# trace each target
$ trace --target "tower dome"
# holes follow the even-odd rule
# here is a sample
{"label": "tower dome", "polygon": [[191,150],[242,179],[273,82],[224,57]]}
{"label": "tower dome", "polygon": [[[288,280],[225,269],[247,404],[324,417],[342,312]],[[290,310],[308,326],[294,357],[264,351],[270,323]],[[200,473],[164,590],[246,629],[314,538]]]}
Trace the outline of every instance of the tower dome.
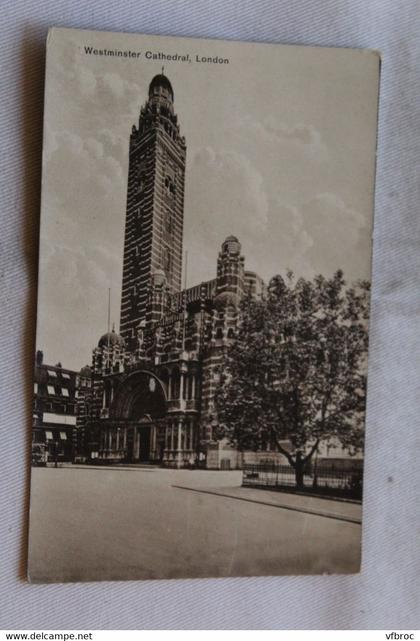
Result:
{"label": "tower dome", "polygon": [[161,286],[165,284],[166,282],[166,275],[163,269],[159,268],[153,272],[152,277],[152,281],[153,285],[157,286]]}
{"label": "tower dome", "polygon": [[98,343],[98,348],[105,347],[109,347],[119,346],[122,350],[125,346],[125,341],[120,335],[116,333],[114,327],[111,332],[108,332],[101,336]]}
{"label": "tower dome", "polygon": [[235,308],[239,307],[240,299],[237,292],[225,291],[216,295],[214,299],[214,305],[216,309],[220,311],[226,308],[232,307]]}
{"label": "tower dome", "polygon": [[229,235],[225,240],[222,245],[222,251],[231,254],[240,254],[241,250],[241,245],[237,237],[232,235]]}
{"label": "tower dome", "polygon": [[169,94],[172,101],[174,100],[174,95],[172,86],[168,78],[162,73],[154,76],[150,83],[149,88],[149,99],[154,95],[156,89],[162,88]]}
{"label": "tower dome", "polygon": [[92,373],[92,369],[89,365],[85,365],[85,366],[81,368],[80,373],[81,376],[86,377],[91,377]]}

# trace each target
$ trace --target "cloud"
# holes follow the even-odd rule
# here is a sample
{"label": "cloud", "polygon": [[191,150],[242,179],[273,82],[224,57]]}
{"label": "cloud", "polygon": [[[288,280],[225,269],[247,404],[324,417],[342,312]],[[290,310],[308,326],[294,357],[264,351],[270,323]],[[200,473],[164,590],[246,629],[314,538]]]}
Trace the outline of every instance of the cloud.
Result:
{"label": "cloud", "polygon": [[106,148],[107,141],[101,142],[100,138],[89,137],[83,138],[78,135],[67,132],[60,132],[50,137],[51,145],[44,169],[46,178],[44,184],[45,201],[49,207],[53,206],[53,216],[71,219],[83,226],[93,216],[100,215],[110,223],[110,209],[117,209],[119,213],[124,209],[127,167],[122,165],[121,161]]}
{"label": "cloud", "polygon": [[[255,270],[266,280],[290,267],[296,274],[310,277],[317,273],[332,274],[338,269],[343,269],[349,281],[368,277],[370,270],[370,235],[365,216],[345,203],[336,193],[325,191],[314,194],[314,184],[308,198],[290,204],[271,174],[261,174],[248,157],[236,151],[222,151],[207,147],[196,151],[190,160],[187,176],[184,235],[184,246],[188,249],[191,268],[188,281],[190,285],[215,276],[217,256],[226,235],[233,234],[239,238],[246,261],[246,269]],[[279,128],[278,136],[298,138],[298,145],[323,145],[313,128],[297,127],[293,129]],[[273,130],[271,140],[272,147],[275,136]],[[270,145],[265,141],[264,150]]]}
{"label": "cloud", "polygon": [[302,219],[302,227],[312,239],[312,245],[306,250],[305,255],[313,270],[323,273],[327,273],[339,268],[343,269],[345,273],[353,279],[367,277],[370,271],[370,259],[371,231],[365,216],[351,207],[348,207],[340,197],[331,193],[321,193],[301,207]]}
{"label": "cloud", "polygon": [[328,153],[326,145],[323,140],[321,134],[312,124],[302,123],[296,123],[292,125],[287,125],[276,120],[273,115],[262,121],[256,121],[249,118],[244,119],[238,123],[238,128],[242,131],[246,131],[248,136],[253,135],[261,141],[261,144],[272,146],[276,146],[276,151],[282,153],[282,147],[286,153],[291,151],[291,147],[294,146],[297,152],[305,154],[312,160],[323,162],[328,158]]}
{"label": "cloud", "polygon": [[145,100],[145,91],[136,83],[136,76],[125,77],[107,61],[97,61],[94,67],[79,63],[78,46],[70,46],[49,62],[54,68],[49,70],[54,76],[54,92],[47,92],[49,117],[47,121],[43,159],[43,199],[40,276],[39,345],[46,350],[46,359],[57,360],[56,354],[60,354],[68,366],[78,367],[90,359],[91,350],[98,340],[98,331],[105,331],[108,286],[112,288],[112,316],[118,326],[128,163],[128,145],[131,127],[138,119],[140,106]]}
{"label": "cloud", "polygon": [[78,88],[83,96],[87,96],[91,97],[94,96],[97,85],[97,81],[94,73],[86,66],[82,65],[77,69],[77,73],[73,71],[66,74],[64,70],[68,68],[66,67],[62,68],[64,78],[67,74],[67,77],[70,81],[75,80],[75,84],[78,83]]}
{"label": "cloud", "polygon": [[253,118],[249,115],[238,117],[233,126],[226,127],[218,138],[219,150],[226,151],[227,146],[251,161],[263,177],[265,191],[269,200],[278,200],[288,206],[293,206],[308,200],[320,191],[329,191],[334,188],[335,174],[341,167],[330,152],[322,134],[313,124],[299,121],[287,124],[281,121],[273,115],[260,119]]}
{"label": "cloud", "polygon": [[[371,235],[364,216],[354,209],[347,206],[340,197],[332,193],[325,192],[316,195],[299,206],[285,206],[279,201],[270,203],[269,227],[271,231],[271,238],[277,238],[276,244],[269,239],[265,255],[270,257],[266,262],[264,278],[279,272],[283,272],[289,267],[298,275],[309,277],[319,273],[330,276],[338,269],[342,269],[349,281],[368,277],[370,270],[370,251]],[[264,248],[262,244],[256,251],[262,252]],[[359,259],[355,260],[356,255]]]}
{"label": "cloud", "polygon": [[90,359],[90,350],[97,341],[99,310],[103,310],[104,323],[100,329],[105,331],[108,286],[113,290],[113,317],[118,323],[119,317],[118,308],[121,280],[126,189],[125,171],[117,158],[110,154],[113,142],[102,136],[85,138],[68,132],[60,132],[53,137],[44,175],[43,194],[44,199],[41,242],[40,283],[40,316],[38,341],[40,348],[48,346],[48,352],[55,354],[63,350],[61,343],[75,338],[75,344],[66,359],[66,364],[83,363]]}
{"label": "cloud", "polygon": [[185,245],[191,253],[191,264],[195,264],[194,279],[204,280],[215,275],[217,254],[224,239],[231,234],[246,238],[264,235],[267,229],[268,217],[268,201],[263,178],[247,157],[234,151],[217,151],[209,146],[196,151],[190,161],[187,172],[184,233]]}
{"label": "cloud", "polygon": [[101,247],[90,246],[80,243],[79,247],[70,247],[63,244],[50,245],[51,252],[42,252],[40,267],[42,275],[40,282],[40,295],[42,303],[38,311],[38,326],[37,343],[40,349],[44,349],[47,362],[56,359],[54,355],[62,353],[64,346],[68,352],[66,358],[66,366],[78,368],[82,364],[90,361],[92,348],[96,345],[100,335],[106,331],[108,286],[112,292],[111,319],[118,322],[118,308],[121,279],[119,257],[104,251]]}
{"label": "cloud", "polygon": [[[179,79],[176,108],[187,143],[187,163],[183,246],[189,250],[189,286],[216,276],[217,254],[226,235],[234,234],[240,239],[247,269],[254,269],[266,280],[289,267],[299,275],[330,274],[341,266],[349,280],[369,275],[370,230],[365,223],[370,213],[366,190],[363,140],[354,136],[355,126],[345,127],[354,110],[349,100],[342,110],[332,109],[329,99],[315,101],[313,105],[326,105],[322,113],[306,100],[308,93],[279,95],[271,102],[264,99],[229,102],[233,78],[226,74],[226,101],[220,101],[221,112],[208,102],[208,79],[200,76],[193,85],[186,84],[183,72],[172,70]],[[145,100],[152,67],[117,60],[82,57],[80,43],[68,41],[49,62],[49,77],[54,76],[54,86],[47,87],[48,102],[44,157],[42,237],[40,287],[40,348],[46,348],[46,357],[76,367],[85,363],[106,322],[107,288],[112,286],[112,315],[118,322],[118,308],[121,286],[129,139],[132,124],[138,123],[139,109]],[[293,96],[302,95],[298,103]]]}
{"label": "cloud", "polygon": [[[131,125],[138,121],[140,107],[146,99],[146,87],[136,82],[136,76],[127,77],[121,70],[121,61],[104,60],[98,59],[94,65],[87,65],[83,58],[80,58],[80,49],[75,43],[73,46],[63,47],[50,62],[49,77],[54,76],[54,94],[47,89],[49,118],[48,127],[51,127],[54,134],[63,130],[76,132],[82,136],[96,136],[99,131],[110,132],[111,136],[123,137],[127,144],[130,133]],[[69,105],[64,111],[62,105]],[[49,135],[45,140],[50,144]]]}

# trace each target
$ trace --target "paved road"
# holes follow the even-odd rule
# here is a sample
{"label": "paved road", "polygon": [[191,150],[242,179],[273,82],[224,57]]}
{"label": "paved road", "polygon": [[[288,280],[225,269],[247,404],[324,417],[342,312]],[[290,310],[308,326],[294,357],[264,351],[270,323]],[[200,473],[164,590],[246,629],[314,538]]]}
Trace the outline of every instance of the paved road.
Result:
{"label": "paved road", "polygon": [[[242,576],[311,573],[346,573],[358,571],[360,556],[361,525],[308,512],[317,512],[320,500],[324,511],[354,514],[355,506],[317,499],[304,499],[304,513],[290,508],[302,505],[301,497],[282,496],[269,492],[240,488],[240,472],[180,471],[149,468],[64,468],[33,469],[31,496],[32,505],[30,523],[30,576],[33,581],[57,581],[119,579]],[[289,509],[265,504],[267,495],[273,501],[286,501]]]}

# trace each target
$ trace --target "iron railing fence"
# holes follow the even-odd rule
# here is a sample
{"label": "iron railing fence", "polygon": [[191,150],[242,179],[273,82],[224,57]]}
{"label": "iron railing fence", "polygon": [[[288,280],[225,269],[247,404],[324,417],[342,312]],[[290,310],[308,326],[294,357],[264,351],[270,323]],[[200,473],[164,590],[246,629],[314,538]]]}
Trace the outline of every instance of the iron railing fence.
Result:
{"label": "iron railing fence", "polygon": [[245,464],[243,468],[242,486],[293,491],[300,491],[334,497],[341,497],[356,500],[362,500],[363,470],[358,468],[350,469],[342,469],[332,466],[313,465],[306,467],[304,477],[304,487],[296,488],[295,470],[289,465],[263,464]]}

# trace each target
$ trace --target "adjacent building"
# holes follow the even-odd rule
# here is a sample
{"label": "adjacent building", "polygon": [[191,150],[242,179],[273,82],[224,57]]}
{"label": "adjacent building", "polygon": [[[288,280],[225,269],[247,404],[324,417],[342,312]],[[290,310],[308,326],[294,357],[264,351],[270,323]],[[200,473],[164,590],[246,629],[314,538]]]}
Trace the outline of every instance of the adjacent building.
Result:
{"label": "adjacent building", "polygon": [[77,385],[77,372],[63,368],[60,363],[54,366],[43,364],[43,352],[39,350],[36,354],[34,381],[34,397],[32,443],[33,462],[40,464],[51,462],[56,462],[72,461],[76,443],[76,439]]}

